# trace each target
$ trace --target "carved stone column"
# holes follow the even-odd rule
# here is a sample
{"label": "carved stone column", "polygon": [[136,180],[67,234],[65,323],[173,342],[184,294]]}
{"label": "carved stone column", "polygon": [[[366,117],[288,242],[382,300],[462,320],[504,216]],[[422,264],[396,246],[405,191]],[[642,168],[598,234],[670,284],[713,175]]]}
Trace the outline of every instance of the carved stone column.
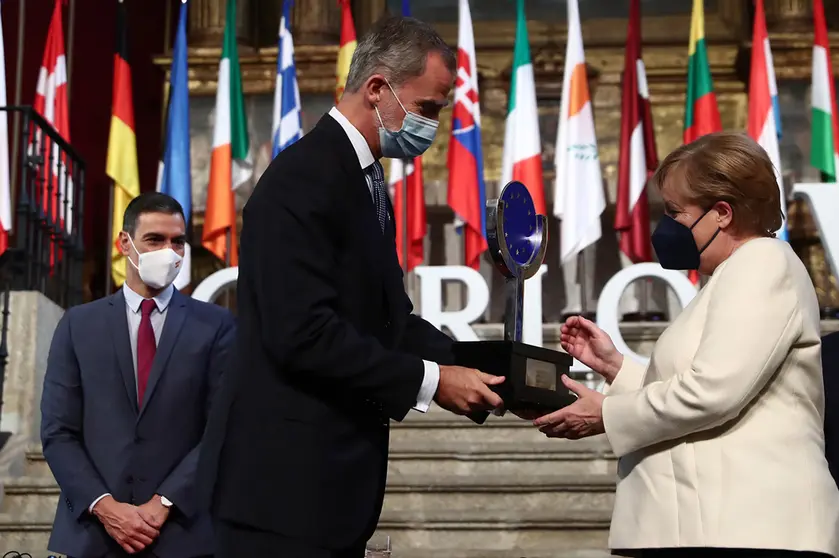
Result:
{"label": "carved stone column", "polygon": [[387,4],[386,0],[355,0],[353,3],[353,11],[356,28],[359,37],[363,36],[372,25],[374,23],[387,13]]}
{"label": "carved stone column", "polygon": [[291,17],[295,42],[310,45],[337,45],[340,38],[340,10],[337,0],[305,0],[305,2],[299,1],[294,4]]}
{"label": "carved stone column", "polygon": [[795,32],[797,31],[812,32],[812,2],[809,0],[766,0],[765,4],[767,25],[769,32]]}
{"label": "carved stone column", "polygon": [[[189,0],[188,32],[190,48],[221,48],[225,24],[226,0]],[[252,46],[252,35],[250,21],[250,0],[236,0],[237,42],[241,45]]]}

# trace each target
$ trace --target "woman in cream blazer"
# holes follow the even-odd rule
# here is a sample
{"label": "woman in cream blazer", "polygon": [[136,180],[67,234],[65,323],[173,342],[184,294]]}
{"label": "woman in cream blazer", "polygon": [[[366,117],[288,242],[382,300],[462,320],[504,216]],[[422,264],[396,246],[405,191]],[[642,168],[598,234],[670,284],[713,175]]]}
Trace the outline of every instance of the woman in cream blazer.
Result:
{"label": "woman in cream blazer", "polygon": [[820,361],[820,317],[816,295],[806,269],[787,243],[772,237],[781,224],[779,192],[772,164],[764,151],[744,134],[710,134],[670,154],[652,179],[664,198],[666,213],[651,239],[663,268],[696,269],[709,278],[706,285],[660,336],[646,368],[619,354],[607,335],[590,321],[571,317],[562,328],[561,343],[568,352],[604,376],[609,386],[605,396],[564,377],[564,383],[580,397],[573,405],[534,421],[548,436],[575,439],[604,432],[619,460],[617,490],[608,544],[616,554],[647,557],[785,556],[839,556],[839,491],[831,477],[824,454],[824,394]]}

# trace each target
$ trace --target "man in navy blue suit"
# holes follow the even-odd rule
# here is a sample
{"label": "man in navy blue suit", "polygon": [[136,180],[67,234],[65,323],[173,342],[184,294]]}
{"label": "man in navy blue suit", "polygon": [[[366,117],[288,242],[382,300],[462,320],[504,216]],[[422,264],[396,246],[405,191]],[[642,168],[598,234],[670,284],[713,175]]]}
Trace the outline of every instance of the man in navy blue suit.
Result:
{"label": "man in navy blue suit", "polygon": [[41,403],[43,452],[61,490],[49,548],[76,558],[134,556],[165,558],[185,558],[213,555],[213,535],[207,511],[196,505],[194,490],[195,471],[206,419],[234,334],[234,319],[226,309],[189,298],[171,286],[181,267],[186,237],[183,210],[178,202],[165,194],[149,193],[135,198],[126,209],[119,245],[127,260],[125,285],[114,295],[68,310],[57,327],[52,341]]}

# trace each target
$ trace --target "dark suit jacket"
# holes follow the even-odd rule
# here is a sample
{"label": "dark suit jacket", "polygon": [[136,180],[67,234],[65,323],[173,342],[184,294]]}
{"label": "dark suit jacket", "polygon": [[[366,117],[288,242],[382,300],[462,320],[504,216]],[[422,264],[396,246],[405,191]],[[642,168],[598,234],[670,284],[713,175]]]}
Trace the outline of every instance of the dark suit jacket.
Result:
{"label": "dark suit jacket", "polygon": [[839,332],[835,332],[822,337],[822,362],[825,396],[825,452],[831,473],[838,486],[839,484]]}
{"label": "dark suit jacket", "polygon": [[414,314],[402,282],[402,273],[396,256],[392,215],[384,235],[379,226],[371,196],[354,149],[340,125],[327,114],[304,138],[281,153],[264,173],[245,208],[239,264],[237,354],[208,425],[202,475],[210,486],[216,477],[215,456],[220,454],[215,500],[219,517],[331,548],[346,547],[368,538],[378,521],[385,485],[389,419],[402,420],[415,404],[424,375],[423,359],[445,364],[451,363],[451,339]]}
{"label": "dark suit jacket", "polygon": [[142,409],[137,408],[135,375],[129,335],[124,295],[121,289],[118,294],[67,310],[58,325],[51,345],[41,404],[42,419],[41,434],[44,454],[61,490],[49,549],[80,558],[97,557],[109,552],[123,552],[87,508],[101,494],[110,492],[117,501],[141,505],[158,493],[172,500],[175,505],[152,548],[159,558],[185,558],[213,553],[211,523],[206,509],[197,509],[194,488],[200,443],[212,399],[222,374],[222,367],[236,334],[232,315],[223,308],[191,299],[175,291],[168,307]]}

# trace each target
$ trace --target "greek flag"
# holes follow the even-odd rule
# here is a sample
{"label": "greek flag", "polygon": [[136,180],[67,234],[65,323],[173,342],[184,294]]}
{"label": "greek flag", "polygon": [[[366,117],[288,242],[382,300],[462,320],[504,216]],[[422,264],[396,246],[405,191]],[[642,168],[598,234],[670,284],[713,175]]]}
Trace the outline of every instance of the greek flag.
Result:
{"label": "greek flag", "polygon": [[283,14],[280,22],[278,46],[277,71],[272,130],[272,156],[276,157],[278,153],[302,137],[301,106],[294,59],[294,52],[293,39],[289,28],[290,10],[293,0],[285,0],[283,4]]}

